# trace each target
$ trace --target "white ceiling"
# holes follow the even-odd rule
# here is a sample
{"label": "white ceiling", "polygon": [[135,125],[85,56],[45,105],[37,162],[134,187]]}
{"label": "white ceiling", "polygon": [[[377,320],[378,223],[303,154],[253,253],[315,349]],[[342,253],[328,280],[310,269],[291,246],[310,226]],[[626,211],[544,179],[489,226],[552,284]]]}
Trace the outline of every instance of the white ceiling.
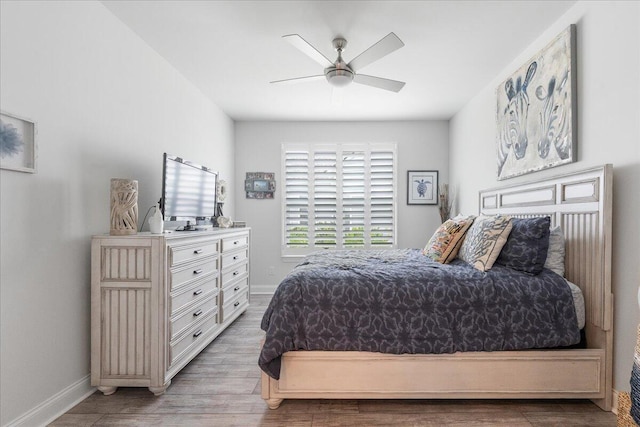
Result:
{"label": "white ceiling", "polygon": [[[104,5],[195,85],[234,120],[409,120],[450,118],[568,9],[576,1],[166,1],[103,1]],[[399,94],[357,84],[334,90],[325,80],[289,85],[272,85],[269,81],[322,73],[322,67],[280,37],[286,34],[298,33],[332,60],[337,56],[330,43],[338,34],[349,41],[343,56],[346,63],[390,32],[397,34],[406,46],[362,69],[363,73],[407,82]]]}

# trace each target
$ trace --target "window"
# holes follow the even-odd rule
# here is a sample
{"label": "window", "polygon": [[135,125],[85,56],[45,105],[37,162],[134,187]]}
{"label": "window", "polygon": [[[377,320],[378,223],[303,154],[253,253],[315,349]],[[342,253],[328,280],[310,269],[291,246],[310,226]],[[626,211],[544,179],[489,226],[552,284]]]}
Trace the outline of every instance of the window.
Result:
{"label": "window", "polygon": [[395,169],[396,155],[396,144],[316,144],[283,144],[282,151],[284,185],[283,193],[283,256],[299,256],[319,249],[363,249],[395,247],[396,241],[395,211],[396,179]]}

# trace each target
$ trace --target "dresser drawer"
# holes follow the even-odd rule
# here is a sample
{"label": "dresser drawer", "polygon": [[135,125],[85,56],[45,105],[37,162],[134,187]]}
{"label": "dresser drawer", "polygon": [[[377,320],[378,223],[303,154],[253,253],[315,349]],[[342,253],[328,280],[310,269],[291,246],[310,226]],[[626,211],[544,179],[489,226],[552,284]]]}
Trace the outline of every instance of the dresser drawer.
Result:
{"label": "dresser drawer", "polygon": [[222,286],[223,286],[224,299],[227,301],[232,298],[243,290],[248,288],[248,276],[244,274],[244,277],[238,279],[231,282],[223,282]]}
{"label": "dresser drawer", "polygon": [[217,265],[218,261],[217,257],[208,257],[210,258],[205,258],[198,262],[188,264],[184,266],[171,268],[169,276],[170,288],[172,291],[190,282],[206,276],[217,276],[218,272],[218,268]]}
{"label": "dresser drawer", "polygon": [[237,251],[230,253],[223,253],[221,260],[221,269],[226,270],[244,262],[248,259],[248,251],[246,248],[245,250]]}
{"label": "dresser drawer", "polygon": [[199,242],[192,242],[183,245],[169,246],[169,262],[170,268],[180,264],[208,257],[217,255],[219,251],[220,240],[206,240]]}
{"label": "dresser drawer", "polygon": [[222,240],[222,252],[225,252],[233,250],[240,247],[247,246],[249,242],[249,238],[248,233],[244,235],[237,235],[233,237],[226,238]]}
{"label": "dresser drawer", "polygon": [[221,281],[223,287],[232,280],[242,277],[242,275],[247,274],[249,270],[249,263],[247,262],[247,258],[244,258],[239,261],[236,261],[234,264],[226,265],[222,273]]}
{"label": "dresser drawer", "polygon": [[170,306],[169,307],[170,315],[174,316],[178,311],[200,299],[206,298],[214,295],[218,295],[218,284],[217,277],[213,276],[209,276],[205,280],[194,283],[172,294],[169,302]]}
{"label": "dresser drawer", "polygon": [[205,318],[186,333],[185,336],[170,344],[170,364],[172,364],[190,351],[190,349],[198,344],[212,331],[218,327],[218,316],[214,314],[214,315]]}
{"label": "dresser drawer", "polygon": [[211,294],[203,300],[176,317],[171,319],[170,334],[170,339],[173,340],[196,323],[203,318],[216,315],[218,310],[218,298],[217,294]]}
{"label": "dresser drawer", "polygon": [[249,297],[248,287],[243,290],[239,290],[237,294],[223,294],[223,306],[221,316],[221,322],[223,323],[230,319],[233,315],[239,311],[243,311],[248,305],[248,295]]}

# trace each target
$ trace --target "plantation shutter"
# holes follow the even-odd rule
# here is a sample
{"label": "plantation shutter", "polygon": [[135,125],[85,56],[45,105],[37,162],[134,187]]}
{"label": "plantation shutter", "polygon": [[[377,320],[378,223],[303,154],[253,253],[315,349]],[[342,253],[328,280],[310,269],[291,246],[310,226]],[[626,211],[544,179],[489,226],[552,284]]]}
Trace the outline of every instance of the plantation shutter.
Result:
{"label": "plantation shutter", "polygon": [[284,201],[283,212],[283,255],[297,256],[321,249],[363,249],[395,247],[395,176],[395,144],[350,144],[346,145],[326,144],[319,145],[297,144],[283,144],[283,175],[285,180],[283,197]]}
{"label": "plantation shutter", "polygon": [[309,153],[302,151],[288,151],[284,160],[285,166],[285,184],[284,188],[285,206],[285,218],[284,231],[285,239],[288,247],[309,247],[309,235],[308,231],[309,219],[309,199],[310,195],[309,188]]}
{"label": "plantation shutter", "polygon": [[390,150],[379,150],[371,153],[370,180],[370,221],[371,225],[370,234],[370,243],[372,247],[390,247],[394,245],[395,241],[394,190],[394,152]]}
{"label": "plantation shutter", "polygon": [[365,248],[366,204],[365,184],[366,180],[365,167],[365,152],[361,151],[349,151],[342,154],[342,200],[343,204],[342,215],[342,225],[343,247],[348,248]]}
{"label": "plantation shutter", "polygon": [[338,208],[337,205],[337,152],[321,151],[313,154],[313,176],[314,180],[312,202],[314,216],[313,219],[313,242],[315,247],[332,248],[337,247],[338,240],[337,215]]}

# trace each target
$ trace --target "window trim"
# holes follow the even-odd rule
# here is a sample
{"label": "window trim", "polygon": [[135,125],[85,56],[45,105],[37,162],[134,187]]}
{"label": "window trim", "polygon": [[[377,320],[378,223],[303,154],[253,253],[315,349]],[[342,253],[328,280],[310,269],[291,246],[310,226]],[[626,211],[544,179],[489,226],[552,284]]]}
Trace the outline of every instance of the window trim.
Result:
{"label": "window trim", "polygon": [[[396,142],[349,143],[302,143],[282,142],[281,147],[281,165],[282,189],[280,197],[281,217],[280,221],[281,257],[284,262],[294,262],[313,252],[326,249],[331,250],[352,249],[341,247],[342,243],[340,240],[340,246],[333,248],[327,248],[311,245],[307,247],[287,247],[286,242],[287,212],[286,171],[286,152],[291,151],[304,151],[308,153],[310,161],[309,167],[313,166],[311,160],[316,151],[331,151],[339,153],[346,151],[363,151],[367,153],[366,158],[371,159],[371,153],[377,151],[391,151],[393,156],[392,191],[392,214],[393,222],[392,226],[393,240],[392,245],[384,248],[397,248],[398,230],[398,215],[397,211],[398,189],[398,158]],[[365,224],[371,226],[371,217],[370,202],[365,207],[366,217]],[[373,250],[382,248],[371,247],[370,236],[365,248],[352,248],[356,250]],[[311,167],[308,186],[313,189],[313,177]],[[341,197],[337,201],[337,211],[342,213],[342,204]],[[339,174],[337,188],[341,188],[341,164],[338,168]],[[309,227],[312,227],[313,219],[313,211],[309,210]],[[342,215],[338,215],[337,227],[339,230],[342,222]],[[371,194],[369,183],[365,183],[365,193]],[[371,174],[370,163],[365,172]],[[308,236],[310,240],[314,238],[310,232]]]}

